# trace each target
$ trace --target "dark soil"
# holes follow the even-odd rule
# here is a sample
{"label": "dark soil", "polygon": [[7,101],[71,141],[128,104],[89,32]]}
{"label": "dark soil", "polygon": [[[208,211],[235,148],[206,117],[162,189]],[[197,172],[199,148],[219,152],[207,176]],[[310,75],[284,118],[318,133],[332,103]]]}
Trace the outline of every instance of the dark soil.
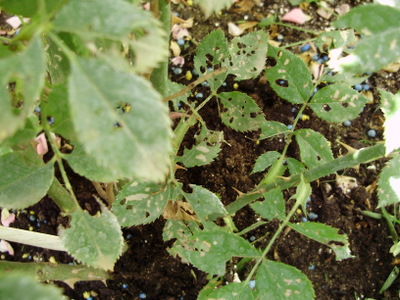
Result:
{"label": "dark soil", "polygon": [[[385,221],[364,217],[362,210],[376,211],[377,199],[374,186],[385,161],[376,161],[358,168],[339,172],[357,178],[358,187],[346,195],[334,183],[334,175],[312,183],[313,189],[309,210],[319,215],[316,221],[336,227],[349,236],[351,251],[355,258],[338,261],[328,247],[308,239],[293,231],[285,231],[269,254],[270,258],[292,265],[304,272],[312,282],[318,299],[364,299],[368,297],[378,299],[400,299],[398,291],[400,287],[398,279],[382,296],[378,293],[396,261],[389,250],[393,244]],[[93,299],[167,299],[195,299],[201,289],[207,282],[206,274],[168,254],[167,248],[172,245],[162,242],[162,229],[165,222],[162,218],[151,224],[124,229],[124,234],[129,246],[116,265],[111,279],[106,282],[77,282],[73,288],[63,283],[56,283],[65,289],[65,294],[72,299],[84,299],[90,295]],[[217,102],[211,101],[200,112],[210,130],[222,130],[226,141],[217,160],[207,166],[177,171],[177,178],[184,183],[201,185],[220,195],[224,204],[229,204],[238,197],[234,188],[244,192],[252,190],[262,177],[260,173],[250,175],[255,161],[260,154],[272,150],[281,151],[285,142],[278,138],[257,142],[259,132],[239,133],[223,125],[218,116]],[[351,147],[359,148],[382,139],[382,113],[378,108],[379,100],[378,88],[384,88],[392,92],[399,91],[399,74],[381,71],[368,78],[375,100],[366,106],[361,115],[348,127],[341,124],[330,124],[317,118],[310,110],[305,112],[311,119],[299,122],[299,127],[310,128],[321,133],[331,142],[335,157],[347,152],[336,140],[340,140]],[[269,0],[262,7],[256,5],[249,11],[224,11],[222,15],[210,17],[207,21],[199,18],[200,10],[181,6],[173,8],[184,18],[195,16],[195,24],[191,31],[192,37],[198,41],[206,34],[218,27],[226,30],[228,21],[243,20],[244,16],[256,21],[273,10],[281,16],[291,8],[287,1]],[[267,119],[289,124],[299,108],[280,99],[262,79],[239,82],[238,90],[249,94],[263,110]],[[56,234],[58,225],[66,222],[53,202],[46,198],[36,205],[21,212],[13,226],[47,233]],[[16,254],[12,256],[4,254],[1,259],[20,261],[48,261],[52,255],[60,263],[68,263],[74,260],[64,253],[13,244]],[[93,213],[99,209],[92,196],[97,193],[90,182],[70,172],[73,186],[83,207]],[[277,226],[277,221],[249,232],[245,238],[260,238],[256,245],[263,248]],[[246,207],[237,213],[234,220],[237,227],[241,230],[254,223],[258,217],[250,208]],[[308,34],[279,26],[275,31],[284,37],[283,45],[310,38]],[[302,27],[315,30],[323,30],[331,22],[315,15],[316,5],[312,4],[307,13],[314,18]],[[184,53],[186,60],[183,72],[193,69],[190,59],[193,55],[194,46],[189,46]],[[335,1],[335,7],[346,2],[352,6],[371,1]],[[288,155],[299,159],[298,150],[293,142]],[[377,137],[372,139],[365,134],[371,127],[377,131]],[[227,81],[226,90],[232,90],[233,82],[232,78]],[[189,148],[193,139],[188,138],[182,145]],[[196,92],[209,93],[205,87],[197,87]],[[291,189],[285,192],[287,199],[295,192]],[[186,79],[173,76],[174,80],[187,83]],[[197,132],[194,127],[190,133]]]}

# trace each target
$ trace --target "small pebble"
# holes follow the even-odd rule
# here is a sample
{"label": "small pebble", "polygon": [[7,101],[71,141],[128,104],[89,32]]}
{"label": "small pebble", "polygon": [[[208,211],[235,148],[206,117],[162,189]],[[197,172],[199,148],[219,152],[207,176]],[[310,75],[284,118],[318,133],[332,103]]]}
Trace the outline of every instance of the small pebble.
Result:
{"label": "small pebble", "polygon": [[31,222],[32,220],[32,222],[36,220],[36,217],[34,215],[30,215],[29,218]]}
{"label": "small pebble", "polygon": [[211,67],[210,66],[207,70],[211,72],[215,70]]}
{"label": "small pebble", "polygon": [[310,220],[314,220],[318,218],[318,215],[312,212],[309,213],[309,218]]}
{"label": "small pebble", "polygon": [[128,233],[126,237],[127,240],[129,240],[133,238],[133,235],[129,233]]}
{"label": "small pebble", "polygon": [[128,287],[128,284],[124,283],[123,285],[122,283],[122,288],[125,289],[129,288]]}
{"label": "small pebble", "polygon": [[323,61],[329,61],[329,56],[325,55],[322,56]]}
{"label": "small pebble", "polygon": [[370,129],[367,134],[369,137],[374,138],[376,137],[376,131],[374,129]]}
{"label": "small pebble", "polygon": [[196,96],[197,99],[202,99],[203,98],[203,94],[201,93],[197,93]]}
{"label": "small pebble", "polygon": [[311,48],[310,44],[306,44],[304,45],[300,48],[301,52],[305,52],[309,50]]}
{"label": "small pebble", "polygon": [[343,125],[347,127],[351,126],[352,122],[351,124],[351,121],[346,121],[342,124],[345,124]]}
{"label": "small pebble", "polygon": [[367,84],[363,84],[362,87],[363,90],[369,90],[370,88],[371,87]]}
{"label": "small pebble", "polygon": [[195,77],[196,76],[198,75],[197,71],[194,69],[193,68],[192,73]]}
{"label": "small pebble", "polygon": [[315,55],[311,58],[311,59],[315,61],[318,61],[319,57],[319,55],[317,54]]}
{"label": "small pebble", "polygon": [[139,295],[139,299],[146,299],[147,295],[144,293],[140,293]]}
{"label": "small pebble", "polygon": [[290,130],[294,127],[292,126],[294,125],[290,124],[286,126],[288,127],[287,128]]}
{"label": "small pebble", "polygon": [[254,289],[256,285],[256,280],[250,280],[249,283],[249,287],[252,289]]}
{"label": "small pebble", "polygon": [[226,81],[225,83],[224,81],[222,84],[223,87],[226,87],[227,85]]}
{"label": "small pebble", "polygon": [[53,125],[55,122],[53,117],[49,117],[47,118],[48,124]]}
{"label": "small pebble", "polygon": [[179,15],[179,13],[175,11],[173,13],[174,16],[178,17]]}
{"label": "small pebble", "polygon": [[320,58],[316,60],[318,62],[316,63],[323,64],[324,62],[325,61],[321,58]]}
{"label": "small pebble", "polygon": [[182,74],[182,69],[180,68],[176,68],[172,71],[175,72],[173,73],[177,75]]}
{"label": "small pebble", "polygon": [[41,108],[42,107],[38,106],[34,109],[34,112],[39,113],[41,112]]}
{"label": "small pebble", "polygon": [[249,240],[252,242],[254,242],[256,239],[256,237],[254,236],[250,236]]}
{"label": "small pebble", "polygon": [[356,84],[355,86],[354,84],[354,89],[358,91],[361,91],[363,88],[361,84]]}
{"label": "small pebble", "polygon": [[307,218],[303,217],[301,218],[302,222],[307,222],[308,221]]}
{"label": "small pebble", "polygon": [[315,269],[315,265],[313,265],[315,264],[311,265],[307,268],[310,270],[314,270]]}
{"label": "small pebble", "polygon": [[210,82],[204,81],[201,85],[205,87],[209,87],[210,86],[209,83]]}
{"label": "small pebble", "polygon": [[179,46],[183,46],[185,44],[185,40],[183,39],[179,39],[178,38],[177,43]]}
{"label": "small pebble", "polygon": [[279,34],[277,37],[278,42],[279,41],[283,41],[284,38],[283,35]]}

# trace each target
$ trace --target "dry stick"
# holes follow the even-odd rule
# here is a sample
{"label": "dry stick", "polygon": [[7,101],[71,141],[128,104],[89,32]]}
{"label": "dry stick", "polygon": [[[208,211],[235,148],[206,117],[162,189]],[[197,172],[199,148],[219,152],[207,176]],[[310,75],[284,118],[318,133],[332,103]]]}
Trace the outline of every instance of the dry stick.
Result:
{"label": "dry stick", "polygon": [[185,94],[185,93],[190,91],[195,87],[205,81],[215,76],[217,76],[227,71],[227,67],[223,67],[219,69],[205,75],[199,78],[195,81],[189,84],[184,88],[178,92],[164,98],[163,101],[163,102],[167,102],[173,99]]}

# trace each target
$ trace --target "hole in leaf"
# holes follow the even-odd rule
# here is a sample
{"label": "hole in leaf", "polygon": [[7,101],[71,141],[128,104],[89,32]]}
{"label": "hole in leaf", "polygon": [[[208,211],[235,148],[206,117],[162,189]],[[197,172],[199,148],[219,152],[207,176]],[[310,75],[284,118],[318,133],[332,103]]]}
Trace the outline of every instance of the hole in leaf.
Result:
{"label": "hole in leaf", "polygon": [[332,109],[331,108],[329,105],[325,104],[323,107],[324,110],[328,112]]}
{"label": "hole in leaf", "polygon": [[145,216],[147,219],[150,215],[150,213],[148,212],[146,212]]}
{"label": "hole in leaf", "polygon": [[126,199],[124,199],[120,201],[120,205],[125,205],[126,203]]}
{"label": "hole in leaf", "polygon": [[265,65],[267,67],[274,67],[277,63],[276,59],[273,57],[267,57]]}
{"label": "hole in leaf", "polygon": [[134,208],[133,207],[132,205],[127,205],[126,208],[126,210],[130,210]]}
{"label": "hole in leaf", "polygon": [[346,102],[344,102],[340,104],[342,105],[342,106],[346,108],[347,108],[349,104]]}
{"label": "hole in leaf", "polygon": [[253,112],[251,113],[250,114],[251,119],[252,118],[256,118],[257,117],[257,113]]}
{"label": "hole in leaf", "polygon": [[289,85],[287,80],[281,79],[277,79],[275,82],[276,84],[282,87],[288,87]]}
{"label": "hole in leaf", "polygon": [[321,157],[319,156],[317,156],[317,160],[320,161],[321,161]]}
{"label": "hole in leaf", "polygon": [[118,122],[114,122],[113,126],[116,128],[122,128],[122,125]]}

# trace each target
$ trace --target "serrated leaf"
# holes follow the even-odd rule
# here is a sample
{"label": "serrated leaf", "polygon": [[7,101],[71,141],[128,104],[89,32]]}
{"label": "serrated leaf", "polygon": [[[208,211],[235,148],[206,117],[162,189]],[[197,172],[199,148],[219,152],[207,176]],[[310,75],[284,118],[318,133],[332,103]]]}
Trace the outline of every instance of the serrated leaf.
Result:
{"label": "serrated leaf", "polygon": [[122,190],[118,194],[112,206],[113,211],[117,217],[120,224],[125,227],[136,225],[145,224],[155,221],[163,212],[168,200],[175,200],[179,193],[177,189],[169,184],[168,185],[145,182],[134,182],[124,186]]}
{"label": "serrated leaf", "polygon": [[339,229],[330,226],[325,224],[312,222],[305,222],[301,223],[289,223],[290,227],[300,233],[312,239],[328,246],[334,251],[336,256],[336,260],[340,260],[353,257],[350,250],[349,245],[348,236],[345,234],[339,234]]}
{"label": "serrated leaf", "polygon": [[280,153],[276,151],[271,151],[264,153],[258,157],[255,163],[254,167],[252,171],[252,174],[257,172],[261,172],[268,168],[269,167],[280,157]]}
{"label": "serrated leaf", "polygon": [[193,189],[192,193],[185,193],[186,200],[190,203],[200,220],[205,221],[213,221],[219,217],[224,217],[228,215],[227,211],[219,198],[215,194],[203,187],[195,185],[189,185]]}
{"label": "serrated leaf", "polygon": [[[0,7],[9,14],[20,15],[26,17],[30,17],[34,16],[36,12],[40,10],[41,0],[21,0],[17,1],[11,0],[0,0]],[[45,7],[48,14],[55,9],[59,4],[62,0],[44,0]]]}
{"label": "serrated leaf", "polygon": [[[227,40],[222,30],[216,30],[207,35],[201,42],[197,47],[196,52],[194,59],[194,65],[196,70],[198,74],[202,74],[204,75],[211,72],[212,70],[221,68],[223,61],[229,57],[228,44]],[[227,76],[227,71],[221,74],[213,77],[208,80],[208,82],[212,91],[216,91],[223,83]]]}
{"label": "serrated leaf", "polygon": [[0,169],[2,174],[0,177],[0,205],[2,208],[13,209],[22,209],[32,205],[41,200],[46,194],[54,178],[54,167],[53,163],[44,164],[28,163],[22,156],[14,152],[0,156]]}
{"label": "serrated leaf", "polygon": [[272,220],[276,218],[282,221],[285,217],[285,203],[281,189],[274,189],[262,194],[265,200],[255,202],[250,205],[252,209],[262,217],[268,220]]}
{"label": "serrated leaf", "polygon": [[232,282],[215,290],[209,294],[207,299],[230,300],[254,300],[255,298],[253,294],[253,292],[249,286],[246,282]]}
{"label": "serrated leaf", "polygon": [[106,207],[102,207],[102,211],[101,215],[91,216],[87,211],[77,210],[71,214],[70,228],[60,230],[59,234],[64,246],[73,257],[79,261],[87,265],[106,270],[113,270],[114,265],[119,257],[122,253],[123,238],[121,229],[116,217]]}
{"label": "serrated leaf", "polygon": [[221,119],[224,124],[228,126],[237,131],[243,132],[248,131],[260,129],[260,125],[265,119],[260,108],[259,107],[252,98],[245,94],[240,92],[224,92],[217,95],[223,107],[221,110]]}
{"label": "serrated leaf", "polygon": [[65,299],[62,289],[59,288],[53,285],[39,283],[34,277],[25,275],[18,272],[3,272],[0,276],[0,300],[6,300],[27,299],[28,297],[32,300],[61,300]]}
{"label": "serrated leaf", "polygon": [[312,168],[316,166],[321,165],[330,161],[333,160],[333,156],[330,147],[329,143],[323,135],[310,129],[301,129],[294,132],[295,133],[296,140],[300,148],[300,154],[302,162],[309,168]]}
{"label": "serrated leaf", "polygon": [[195,0],[195,3],[200,6],[206,18],[207,18],[213,13],[221,11],[222,9],[226,9],[230,7],[232,5],[232,1],[230,0],[221,0],[217,1],[211,0]]}
{"label": "serrated leaf", "polygon": [[[133,67],[136,72],[141,73],[147,72],[158,65],[162,61],[167,58],[168,52],[168,45],[165,33],[162,28],[161,23],[148,12],[123,0],[100,0],[96,1],[86,0],[73,0],[66,4],[57,15],[54,21],[55,29],[62,32],[70,32],[81,36],[84,40],[105,39],[112,41],[120,41],[129,45],[133,50],[135,55]],[[133,40],[130,35],[132,32],[136,33]]]}
{"label": "serrated leaf", "polygon": [[[170,81],[172,80],[167,80],[167,95],[172,95],[178,92],[184,88],[185,86],[176,82]],[[187,97],[189,96],[190,92],[187,92],[186,94],[179,96],[171,100],[171,101],[173,104],[174,110],[177,111],[180,109],[180,105],[179,104],[180,102],[185,103],[187,103]]]}
{"label": "serrated leaf", "polygon": [[259,139],[260,140],[272,137],[276,135],[289,133],[292,130],[289,130],[287,126],[282,123],[274,121],[264,121],[261,125],[261,133]]}
{"label": "serrated leaf", "polygon": [[[84,147],[86,153],[108,169],[112,168],[119,177],[135,177],[146,180],[158,181],[163,180],[169,166],[169,155],[171,151],[171,130],[167,107],[161,101],[161,96],[142,78],[134,74],[115,69],[98,59],[79,59],[71,64],[71,73],[68,93],[72,120],[79,141]],[[117,107],[130,107],[122,111]]]}
{"label": "serrated leaf", "polygon": [[254,78],[259,75],[261,71],[265,68],[266,59],[268,47],[268,35],[263,31],[256,31],[247,34],[241,37],[235,37],[231,42],[229,49],[230,56],[228,60],[226,60],[224,65],[228,68],[228,72],[236,77],[236,80],[242,80]]}
{"label": "serrated leaf", "polygon": [[347,30],[338,30],[322,32],[317,38],[314,44],[321,52],[325,52],[327,47],[329,49],[334,48],[341,48],[349,45],[350,44],[355,42],[356,40],[353,29],[349,29]]}
{"label": "serrated leaf", "polygon": [[303,213],[306,217],[307,215],[306,203],[310,196],[312,191],[310,183],[305,181],[304,179],[304,175],[300,173],[300,182],[297,186],[296,189],[296,193],[289,198],[292,199],[296,199],[296,205],[301,205],[303,212]]}
{"label": "serrated leaf", "polygon": [[[44,84],[45,66],[44,51],[39,37],[34,37],[23,52],[5,58],[0,60],[0,68],[2,71],[0,74],[0,97],[3,101],[0,101],[0,142],[6,138],[14,134],[17,130],[23,126],[27,117],[34,109],[34,104],[37,99]],[[10,88],[8,83],[13,83],[14,87]]]}
{"label": "serrated leaf", "polygon": [[297,160],[293,158],[287,158],[286,161],[287,167],[288,165],[289,172],[291,176],[302,173],[306,171],[306,169],[302,163]]}
{"label": "serrated leaf", "polygon": [[360,93],[344,84],[334,84],[326,86],[319,90],[316,93],[311,100],[309,106],[317,116],[329,122],[344,122],[356,118],[368,101],[369,100]]}
{"label": "serrated leaf", "polygon": [[306,102],[310,97],[313,91],[313,86],[311,74],[309,69],[301,58],[287,50],[270,46],[268,49],[268,57],[274,59],[276,63],[273,67],[267,68],[265,72],[268,81],[275,92],[282,98],[292,103],[299,104]]}
{"label": "serrated leaf", "polygon": [[386,147],[385,154],[386,155],[390,153],[394,150],[400,148],[400,140],[398,137],[398,130],[400,127],[400,92],[394,95],[391,93],[380,89],[381,103],[381,110],[383,111],[385,118],[384,126],[385,146]]}
{"label": "serrated leaf", "polygon": [[284,300],[288,299],[295,300],[314,299],[315,295],[312,284],[306,276],[299,270],[291,266],[278,262],[267,260],[261,264],[257,271],[256,280],[256,298],[260,300],[268,300],[272,299],[277,300]]}
{"label": "serrated leaf", "polygon": [[400,156],[397,155],[387,163],[387,164],[380,173],[378,181],[378,188],[377,192],[379,200],[378,203],[378,208],[384,207],[393,204],[399,203],[400,201]]}

